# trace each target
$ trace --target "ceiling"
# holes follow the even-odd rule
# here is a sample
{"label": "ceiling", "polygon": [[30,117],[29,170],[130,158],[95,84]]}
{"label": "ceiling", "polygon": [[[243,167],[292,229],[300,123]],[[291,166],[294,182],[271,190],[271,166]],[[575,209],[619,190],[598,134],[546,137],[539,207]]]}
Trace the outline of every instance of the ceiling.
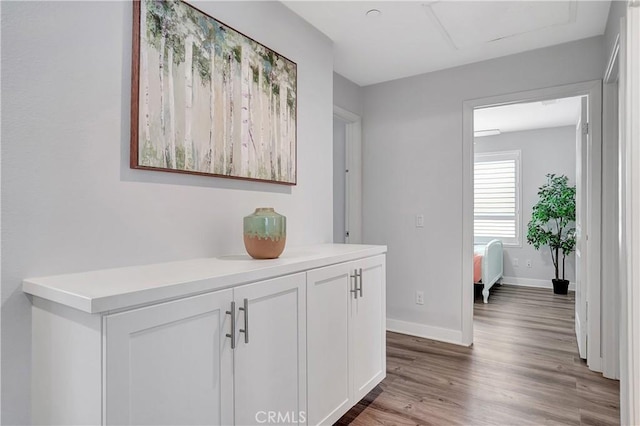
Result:
{"label": "ceiling", "polygon": [[478,109],[474,111],[474,131],[491,130],[497,129],[503,133],[507,132],[576,125],[580,115],[581,103],[581,97],[573,97],[548,101],[525,103]]}
{"label": "ceiling", "polygon": [[[452,67],[544,47],[604,34],[610,4],[610,0],[530,1],[282,1],[285,5],[328,36],[334,43],[334,71],[362,86]],[[377,8],[381,13],[377,16],[366,16],[366,11]]]}

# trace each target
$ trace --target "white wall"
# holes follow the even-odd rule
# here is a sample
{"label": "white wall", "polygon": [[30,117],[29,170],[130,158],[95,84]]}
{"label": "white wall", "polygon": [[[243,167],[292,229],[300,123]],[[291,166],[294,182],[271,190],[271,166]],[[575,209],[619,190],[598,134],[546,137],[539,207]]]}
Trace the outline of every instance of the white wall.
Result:
{"label": "white wall", "polygon": [[[571,185],[575,185],[576,161],[576,135],[574,126],[561,127],[504,133],[500,135],[475,138],[474,151],[478,153],[514,150],[521,150],[521,203],[522,207],[521,224],[521,247],[504,246],[504,283],[552,286],[551,280],[554,276],[554,267],[551,260],[549,248],[545,247],[538,251],[526,242],[527,226],[531,218],[532,208],[539,199],[537,193],[540,186],[546,183],[545,175],[549,173],[568,176]],[[575,282],[575,259],[573,254],[566,258],[565,279]],[[527,258],[531,260],[532,268],[527,267],[526,262]],[[514,259],[519,259],[519,266],[515,266]]]}
{"label": "white wall", "polygon": [[333,87],[334,105],[338,106],[355,114],[362,116],[363,109],[362,92],[363,89],[355,83],[339,74],[334,72],[333,75]]}
{"label": "white wall", "polygon": [[334,116],[333,123],[333,217],[333,242],[340,243],[345,243],[346,224],[345,209],[346,178],[345,174],[346,166],[346,157],[345,153],[346,143],[346,123]]}
{"label": "white wall", "polygon": [[298,63],[298,185],[293,187],[129,169],[129,134],[132,2],[10,2],[2,5],[2,325],[2,424],[29,424],[30,358],[30,300],[20,291],[21,280],[27,277],[243,252],[242,218],[258,206],[270,205],[288,217],[288,246],[332,241],[332,42],[278,2],[197,2],[198,7]]}
{"label": "white wall", "polygon": [[[465,100],[480,98],[601,78],[603,67],[603,45],[602,36],[561,45],[370,86],[364,87],[364,135],[363,156],[364,242],[388,244],[387,269],[387,314],[389,319],[408,322],[417,334],[461,342],[462,292],[462,107]],[[426,228],[415,228],[415,214],[425,214]],[[416,290],[424,290],[426,298],[424,305],[414,304]]]}

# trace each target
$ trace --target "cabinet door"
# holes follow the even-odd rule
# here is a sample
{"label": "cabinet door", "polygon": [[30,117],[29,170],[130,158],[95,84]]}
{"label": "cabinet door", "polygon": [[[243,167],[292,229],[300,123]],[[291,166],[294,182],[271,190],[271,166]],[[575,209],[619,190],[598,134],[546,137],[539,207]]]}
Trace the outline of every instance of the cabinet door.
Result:
{"label": "cabinet door", "polygon": [[340,264],[318,269],[307,272],[307,316],[308,322],[307,333],[308,343],[307,347],[308,361],[308,425],[331,424],[338,420],[350,407],[349,364],[349,303],[352,285],[349,273],[351,264]]}
{"label": "cabinet door", "polygon": [[359,401],[377,385],[386,375],[386,338],[385,334],[386,324],[385,285],[385,256],[376,256],[351,263],[354,269],[362,273],[357,286],[362,288],[357,294],[358,298],[350,297],[350,344],[350,369],[352,376],[353,395],[354,401]]}
{"label": "cabinet door", "polygon": [[234,297],[237,310],[237,341],[234,355],[235,411],[235,420],[237,425],[249,425],[269,422],[272,417],[279,424],[305,424],[306,408],[306,280],[305,273],[301,273],[243,286],[234,289]]}
{"label": "cabinet door", "polygon": [[224,336],[229,333],[231,317],[227,315],[232,299],[232,289],[164,303],[135,310],[106,316],[104,320],[106,343],[104,372],[106,391],[104,423],[111,424],[154,425],[227,425],[233,423],[232,379],[233,361],[229,338]]}

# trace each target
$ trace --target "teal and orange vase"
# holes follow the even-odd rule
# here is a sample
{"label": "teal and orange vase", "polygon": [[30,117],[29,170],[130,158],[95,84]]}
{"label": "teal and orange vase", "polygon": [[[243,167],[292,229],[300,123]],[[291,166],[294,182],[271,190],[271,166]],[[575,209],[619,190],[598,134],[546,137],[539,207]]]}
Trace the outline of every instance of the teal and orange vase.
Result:
{"label": "teal and orange vase", "polygon": [[273,208],[257,208],[254,213],[244,218],[243,234],[245,247],[249,255],[255,259],[274,259],[280,256],[284,249],[286,240],[286,217],[275,212]]}

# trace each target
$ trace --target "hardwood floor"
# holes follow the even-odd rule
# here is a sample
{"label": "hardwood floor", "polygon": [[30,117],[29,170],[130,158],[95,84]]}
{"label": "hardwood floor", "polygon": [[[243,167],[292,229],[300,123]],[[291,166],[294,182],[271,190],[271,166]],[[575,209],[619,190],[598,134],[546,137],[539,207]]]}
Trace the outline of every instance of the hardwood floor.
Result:
{"label": "hardwood floor", "polygon": [[488,305],[483,304],[480,297],[474,305],[474,346],[469,348],[393,333],[387,333],[387,378],[336,424],[341,425],[446,425],[453,424],[476,425],[608,425],[619,424],[619,382],[603,378],[601,374],[590,371],[578,355],[574,329],[574,293],[565,296],[553,294],[552,290],[503,285],[492,290]]}

